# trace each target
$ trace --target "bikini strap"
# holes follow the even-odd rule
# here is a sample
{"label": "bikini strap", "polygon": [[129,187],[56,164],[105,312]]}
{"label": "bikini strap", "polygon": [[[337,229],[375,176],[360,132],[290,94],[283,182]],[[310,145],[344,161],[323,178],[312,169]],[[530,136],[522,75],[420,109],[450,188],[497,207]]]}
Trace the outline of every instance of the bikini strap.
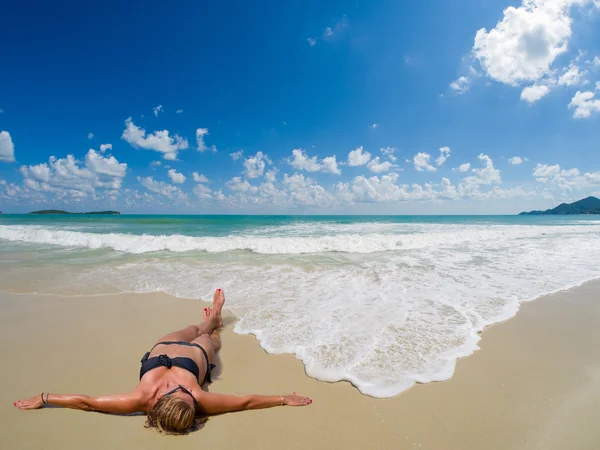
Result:
{"label": "bikini strap", "polygon": [[175,345],[192,346],[197,347],[204,351],[204,349],[199,344],[187,342],[185,341],[161,341],[163,342],[158,342],[154,345],[150,351],[151,352],[156,346],[161,345]]}

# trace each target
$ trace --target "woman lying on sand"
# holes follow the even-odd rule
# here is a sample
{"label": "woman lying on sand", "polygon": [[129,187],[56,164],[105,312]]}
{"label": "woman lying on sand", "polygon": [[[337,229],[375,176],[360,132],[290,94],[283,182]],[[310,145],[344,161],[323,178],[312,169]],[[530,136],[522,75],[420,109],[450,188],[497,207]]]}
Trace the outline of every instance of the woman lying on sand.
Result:
{"label": "woman lying on sand", "polygon": [[250,395],[241,397],[207,392],[200,388],[202,384],[211,382],[211,372],[214,367],[215,355],[221,349],[220,331],[222,324],[222,310],[225,300],[223,290],[217,289],[214,295],[213,308],[204,308],[204,322],[198,325],[191,325],[183,329],[163,336],[142,359],[139,385],[130,393],[96,397],[90,397],[86,395],[66,395],[45,393],[14,403],[17,408],[24,410],[41,408],[45,405],[53,405],[82,410],[124,414],[143,412],[148,414],[146,426],[155,427],[164,433],[185,434],[193,428],[196,416],[203,416],[238,411],[287,405],[292,406],[303,406],[312,403],[311,399],[294,395],[275,396]]}

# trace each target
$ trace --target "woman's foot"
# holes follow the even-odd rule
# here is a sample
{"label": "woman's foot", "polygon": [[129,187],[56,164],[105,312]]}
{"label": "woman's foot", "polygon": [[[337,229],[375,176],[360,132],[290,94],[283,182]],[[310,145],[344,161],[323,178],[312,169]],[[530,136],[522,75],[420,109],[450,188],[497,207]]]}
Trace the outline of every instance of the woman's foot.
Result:
{"label": "woman's foot", "polygon": [[204,308],[203,315],[205,323],[209,321],[213,323],[211,323],[211,331],[215,329],[221,328],[223,324],[222,317],[222,310],[225,300],[223,291],[220,289],[216,289],[213,300],[213,308]]}
{"label": "woman's foot", "polygon": [[222,327],[222,319],[220,315],[216,314],[213,308],[204,308],[203,313],[204,323],[208,325],[208,333],[212,333],[216,329]]}
{"label": "woman's foot", "polygon": [[213,302],[214,312],[220,316],[221,316],[222,309],[224,305],[225,301],[224,291],[222,289],[218,288],[217,290],[216,288],[213,298]]}

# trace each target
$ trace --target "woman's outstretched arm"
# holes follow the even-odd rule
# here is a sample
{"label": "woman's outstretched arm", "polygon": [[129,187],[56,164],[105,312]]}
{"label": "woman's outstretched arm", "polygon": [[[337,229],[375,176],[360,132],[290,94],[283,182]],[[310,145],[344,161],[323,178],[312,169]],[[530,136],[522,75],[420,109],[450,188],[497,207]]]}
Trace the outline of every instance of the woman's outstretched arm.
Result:
{"label": "woman's outstretched arm", "polygon": [[37,409],[42,408],[45,402],[50,405],[59,406],[74,409],[78,409],[86,411],[93,411],[126,414],[143,411],[144,402],[140,392],[134,391],[130,393],[95,397],[79,394],[48,394],[38,395],[24,400],[20,400],[14,403],[14,406],[22,410]]}
{"label": "woman's outstretched arm", "polygon": [[209,415],[240,411],[283,406],[305,406],[312,403],[311,398],[294,395],[275,396],[255,395],[237,396],[213,393],[201,391],[195,396],[197,403],[198,409],[205,414]]}

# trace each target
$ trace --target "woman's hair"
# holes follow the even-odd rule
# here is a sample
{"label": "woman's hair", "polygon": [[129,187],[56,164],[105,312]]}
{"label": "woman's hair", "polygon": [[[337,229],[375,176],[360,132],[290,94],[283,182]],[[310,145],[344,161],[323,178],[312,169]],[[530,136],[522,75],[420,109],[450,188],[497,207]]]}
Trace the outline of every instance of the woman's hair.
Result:
{"label": "woman's hair", "polygon": [[169,434],[186,434],[194,428],[195,424],[195,408],[184,400],[175,396],[168,395],[159,399],[148,414],[145,427],[150,428],[156,428],[161,432]]}

